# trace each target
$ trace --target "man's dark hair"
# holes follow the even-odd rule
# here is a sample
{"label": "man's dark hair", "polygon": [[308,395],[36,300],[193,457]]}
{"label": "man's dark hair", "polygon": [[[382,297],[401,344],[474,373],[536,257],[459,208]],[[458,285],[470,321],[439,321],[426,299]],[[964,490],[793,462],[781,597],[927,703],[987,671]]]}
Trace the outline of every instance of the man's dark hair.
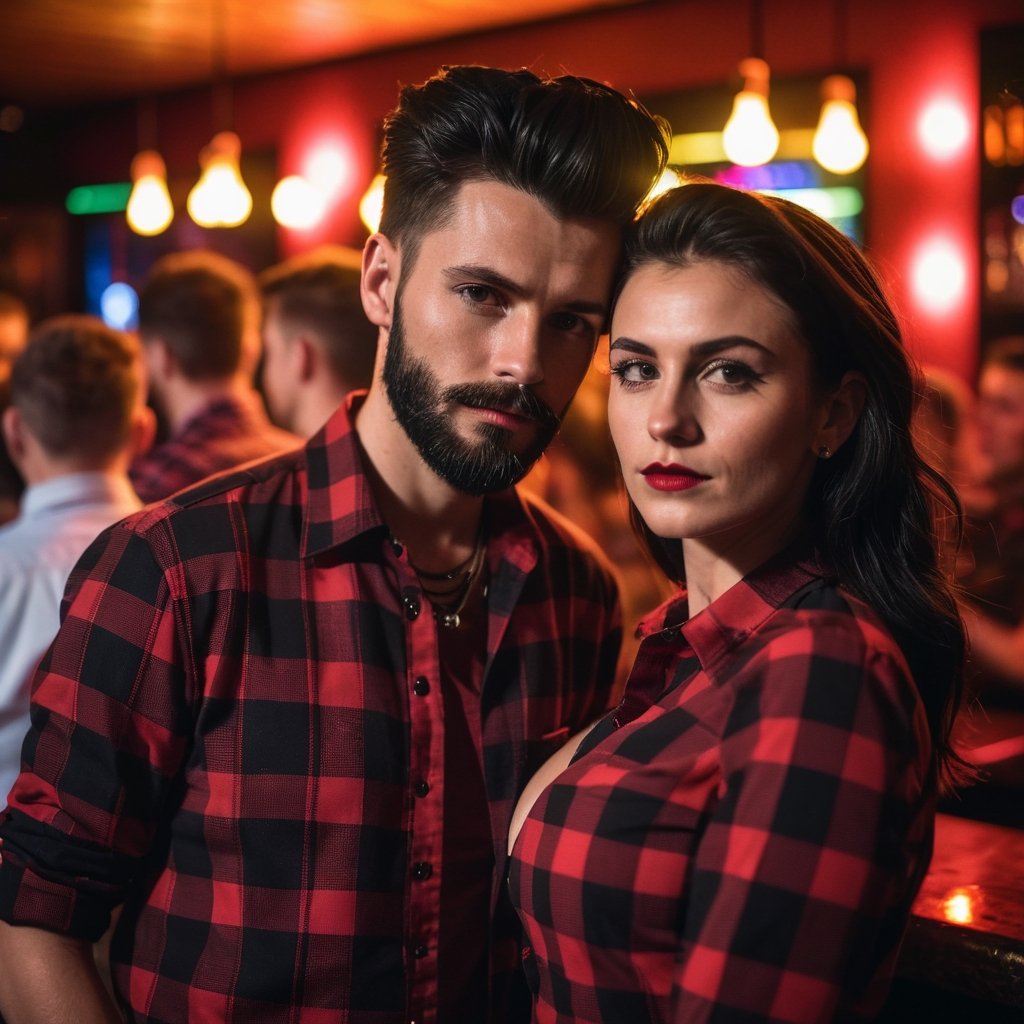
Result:
{"label": "man's dark hair", "polygon": [[154,263],[139,293],[139,332],[144,342],[153,337],[162,338],[177,360],[184,375],[191,380],[208,380],[231,376],[240,369],[246,332],[255,329],[258,315],[258,296],[253,275],[243,266],[219,254],[202,249],[167,255]]}
{"label": "man's dark hair", "polygon": [[50,455],[100,462],[117,454],[130,437],[132,413],[138,401],[143,375],[140,348],[134,337],[106,326],[99,318],[82,315],[69,315],[47,319],[32,332],[27,345],[13,366],[10,384],[10,399],[28,430]]}
{"label": "man's dark hair", "polygon": [[379,329],[366,318],[360,298],[360,255],[358,251],[336,246],[323,246],[311,252],[294,257],[264,271],[258,279],[264,301],[275,299],[277,316],[288,327],[308,330],[322,342],[322,349],[337,380],[349,388],[368,387],[372,379]]}
{"label": "man's dark hair", "polygon": [[629,223],[668,159],[668,131],[666,123],[609,86],[573,75],[544,80],[528,70],[510,71],[478,66],[448,66],[421,85],[403,88],[397,107],[385,121],[382,160],[386,180],[380,231],[403,247],[403,260],[411,267],[422,235],[443,225],[459,187],[467,181],[493,180],[521,190],[537,198],[559,217],[592,217],[624,225]]}

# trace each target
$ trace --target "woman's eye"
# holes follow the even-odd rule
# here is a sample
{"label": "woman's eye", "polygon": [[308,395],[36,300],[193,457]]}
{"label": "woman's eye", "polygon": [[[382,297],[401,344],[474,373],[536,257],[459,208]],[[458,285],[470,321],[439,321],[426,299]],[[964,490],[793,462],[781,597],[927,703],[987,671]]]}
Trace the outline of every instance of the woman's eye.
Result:
{"label": "woman's eye", "polygon": [[744,363],[729,361],[722,361],[706,367],[703,373],[704,379],[709,380],[713,383],[718,383],[731,386],[740,386],[758,382],[763,379],[750,367]]}
{"label": "woman's eye", "polygon": [[656,367],[652,364],[638,360],[626,362],[622,362],[610,368],[611,372],[622,381],[628,383],[641,383],[656,379],[657,375]]}

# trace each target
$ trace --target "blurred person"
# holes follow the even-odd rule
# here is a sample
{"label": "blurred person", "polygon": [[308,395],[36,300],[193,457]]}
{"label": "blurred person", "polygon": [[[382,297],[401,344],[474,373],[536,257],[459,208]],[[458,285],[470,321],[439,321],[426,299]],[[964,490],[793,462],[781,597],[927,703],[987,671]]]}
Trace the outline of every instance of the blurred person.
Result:
{"label": "blurred person", "polygon": [[[17,516],[24,487],[24,481],[9,454],[2,430],[0,430],[0,527]],[[10,403],[10,389],[9,380],[2,380],[0,384],[0,420],[2,420],[3,413]]]}
{"label": "blurred person", "polygon": [[915,451],[909,436],[915,384],[894,314],[858,248],[826,222],[795,204],[718,185],[694,183],[670,191],[651,204],[627,239],[625,274],[611,317],[609,423],[637,525],[664,573],[683,588],[644,621],[639,655],[618,708],[563,748],[527,788],[512,821],[510,888],[527,933],[524,957],[538,1021],[655,1024],[698,1020],[823,1022],[872,1019],[883,1004],[912,904],[931,855],[937,789],[962,768],[949,737],[960,694],[963,635],[952,594],[940,571],[932,530],[932,506],[956,506],[955,493]]}
{"label": "blurred person", "polygon": [[[918,397],[911,420],[914,445],[921,454],[956,490],[963,510],[981,508],[987,500],[987,490],[979,473],[979,461],[974,420],[974,395],[967,383],[958,376],[942,368],[930,365],[921,367],[918,385]],[[937,535],[940,541],[941,564],[952,579],[959,572],[962,553],[963,518],[958,512],[936,522]]]}
{"label": "blurred person", "polygon": [[263,340],[262,389],[272,418],[279,425],[305,438],[313,435],[333,413],[351,390],[368,388],[371,383],[377,345],[377,329],[367,318],[360,299],[361,253],[338,246],[325,246],[267,269],[258,279],[263,299]]}
{"label": "blurred person", "polygon": [[991,342],[985,350],[979,374],[976,418],[978,446],[987,471],[987,484],[993,496],[990,509],[968,518],[965,539],[967,557],[959,578],[970,640],[970,659],[981,703],[1024,710],[1024,336],[1007,336]]}
{"label": "blurred person", "polygon": [[331,1019],[379,1024],[519,1024],[530,1017],[521,982],[519,932],[504,883],[506,830],[523,782],[567,736],[607,706],[621,634],[615,580],[596,546],[565,519],[514,488],[546,447],[584,374],[605,321],[623,231],[667,160],[667,127],[617,91],[590,80],[468,66],[445,68],[424,84],[405,87],[384,128],[385,195],[380,229],[366,241],[361,284],[364,309],[379,331],[375,375],[368,393],[353,392],[305,447],[183,492],[106,532],[84,557],[49,664],[36,682],[30,754],[0,828],[0,1009],[14,1024],[41,1019],[92,1020],[115,1016],[92,967],[90,949],[119,903],[124,907],[111,943],[114,984],[122,1011],[133,1021]]}
{"label": "blurred person", "polygon": [[19,771],[21,745],[29,726],[29,685],[36,665],[58,630],[60,598],[74,564],[102,529],[142,507],[126,476],[129,460],[152,441],[154,415],[145,405],[142,360],[137,341],[88,316],[65,316],[42,322],[13,366],[11,403],[2,416],[3,435],[11,457],[27,483],[19,517],[0,528],[0,723],[0,804],[5,798]]}
{"label": "blurred person", "polygon": [[9,292],[0,292],[0,385],[9,378],[14,361],[25,346],[27,340],[30,320],[27,307],[21,299]]}
{"label": "blurred person", "polygon": [[209,251],[197,250],[168,254],[153,265],[139,292],[139,330],[148,369],[151,398],[167,428],[167,436],[132,464],[129,475],[143,502],[157,501],[208,476],[258,458],[296,447],[302,439],[271,424],[251,380],[259,347],[259,300],[253,276],[247,269],[225,257]]}

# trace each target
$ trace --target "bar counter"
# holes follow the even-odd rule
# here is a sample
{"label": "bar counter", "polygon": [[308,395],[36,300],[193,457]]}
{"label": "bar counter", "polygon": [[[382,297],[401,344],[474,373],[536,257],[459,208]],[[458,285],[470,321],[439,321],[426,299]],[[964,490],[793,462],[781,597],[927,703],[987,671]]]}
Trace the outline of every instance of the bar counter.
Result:
{"label": "bar counter", "polygon": [[939,813],[936,823],[935,847],[931,867],[913,907],[912,917],[900,956],[893,992],[881,1020],[888,1022],[924,1020],[990,1024],[1024,1019],[1024,832],[1015,828]]}

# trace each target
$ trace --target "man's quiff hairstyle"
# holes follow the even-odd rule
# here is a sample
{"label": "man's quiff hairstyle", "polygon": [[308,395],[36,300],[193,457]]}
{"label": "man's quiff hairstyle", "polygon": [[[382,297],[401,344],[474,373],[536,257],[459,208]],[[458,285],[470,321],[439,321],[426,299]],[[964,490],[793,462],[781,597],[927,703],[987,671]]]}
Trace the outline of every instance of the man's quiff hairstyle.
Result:
{"label": "man's quiff hairstyle", "polygon": [[139,295],[139,331],[144,342],[157,336],[166,343],[187,379],[196,381],[224,378],[235,374],[241,366],[244,339],[247,333],[258,329],[259,301],[255,280],[249,270],[227,257],[204,249],[169,254],[156,262],[145,279]]}
{"label": "man's quiff hairstyle", "polygon": [[119,454],[130,438],[133,411],[139,403],[143,377],[141,352],[138,341],[132,336],[110,328],[95,316],[67,315],[44,320],[32,333],[27,345],[13,365],[10,386],[11,404],[17,409],[26,427],[50,456],[102,461]]}
{"label": "man's quiff hairstyle", "polygon": [[666,123],[614,89],[598,82],[573,76],[544,79],[527,70],[512,71],[476,66],[447,67],[421,85],[404,87],[397,107],[385,121],[382,161],[386,181],[380,230],[403,249],[403,259],[411,266],[422,235],[441,226],[449,214],[456,191],[466,181],[493,180],[521,190],[537,198],[559,218],[592,218],[627,225],[667,162],[669,137]]}

